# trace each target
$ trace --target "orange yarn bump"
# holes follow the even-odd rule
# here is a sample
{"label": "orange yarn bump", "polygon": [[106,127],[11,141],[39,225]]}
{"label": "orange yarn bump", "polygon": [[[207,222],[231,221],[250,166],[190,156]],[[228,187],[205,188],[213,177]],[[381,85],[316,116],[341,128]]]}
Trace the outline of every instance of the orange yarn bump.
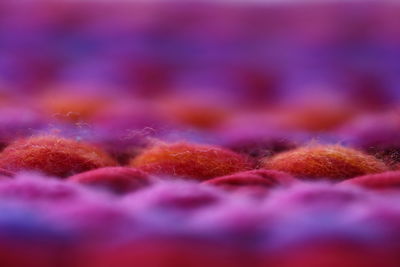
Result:
{"label": "orange yarn bump", "polygon": [[13,172],[28,170],[39,171],[49,175],[63,177],[97,168],[116,165],[116,163],[105,152],[94,146],[69,139],[53,136],[37,136],[24,139],[18,140],[6,147],[0,155],[0,167]]}
{"label": "orange yarn bump", "polygon": [[216,177],[230,174],[241,171],[252,169],[252,165],[247,158],[232,151],[215,146],[194,144],[179,142],[181,143],[163,144],[156,145],[146,150],[142,154],[131,160],[130,165],[138,168],[152,174],[190,178],[200,180],[205,180]]}
{"label": "orange yarn bump", "polygon": [[374,157],[353,149],[337,145],[318,145],[314,146],[308,146],[285,152],[276,155],[271,158],[264,159],[262,163],[262,167],[268,169],[280,170],[301,178],[322,178],[334,180],[341,180],[367,174],[378,173],[387,171],[388,167],[381,161]]}

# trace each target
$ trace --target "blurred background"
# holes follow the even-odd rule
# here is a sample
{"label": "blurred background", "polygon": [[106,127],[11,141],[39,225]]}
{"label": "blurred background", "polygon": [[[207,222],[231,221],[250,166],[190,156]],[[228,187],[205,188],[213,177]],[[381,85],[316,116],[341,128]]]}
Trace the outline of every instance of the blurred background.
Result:
{"label": "blurred background", "polygon": [[211,100],[251,105],[275,104],[294,99],[298,101],[318,93],[344,99],[369,108],[380,108],[398,100],[398,89],[400,27],[399,5],[393,1],[281,1],[168,1],[5,1],[0,3],[0,77],[1,89],[4,94],[32,94],[71,87],[93,93],[127,94],[138,97],[151,98],[174,94],[199,94]]}

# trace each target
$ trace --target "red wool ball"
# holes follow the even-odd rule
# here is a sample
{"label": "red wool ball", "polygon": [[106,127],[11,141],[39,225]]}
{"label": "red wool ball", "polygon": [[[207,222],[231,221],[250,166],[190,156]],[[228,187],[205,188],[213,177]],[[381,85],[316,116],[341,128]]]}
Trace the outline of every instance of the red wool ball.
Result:
{"label": "red wool ball", "polygon": [[149,176],[142,171],[134,168],[124,167],[105,167],[77,174],[68,178],[71,181],[92,187],[97,188],[105,189],[113,192],[118,194],[122,194],[138,190],[150,184]]}
{"label": "red wool ball", "polygon": [[261,169],[257,170],[254,170],[236,173],[235,174],[219,177],[203,182],[205,184],[211,185],[215,186],[220,187],[229,191],[233,191],[242,188],[259,188],[267,190],[279,186],[283,186],[288,185],[296,181],[296,179],[287,174],[283,172],[271,170],[266,170]]}
{"label": "red wool ball", "polygon": [[238,172],[252,169],[252,165],[247,158],[232,151],[215,146],[194,144],[180,142],[182,143],[164,144],[156,145],[146,150],[142,154],[131,160],[130,165],[138,168],[152,174],[189,178],[199,180],[205,180]]}
{"label": "red wool ball", "polygon": [[15,176],[15,173],[12,172],[2,168],[0,168],[0,178],[1,176],[0,180],[2,178],[10,178]]}
{"label": "red wool ball", "polygon": [[390,171],[377,174],[366,175],[353,178],[340,183],[342,185],[355,185],[366,188],[380,190],[396,190],[400,189],[400,171]]}
{"label": "red wool ball", "polygon": [[367,174],[378,173],[387,171],[388,167],[381,161],[374,157],[359,151],[337,145],[318,145],[303,147],[278,154],[270,158],[266,158],[262,164],[264,168],[277,170],[286,172],[301,178],[320,179],[341,180]]}
{"label": "red wool ball", "polygon": [[38,136],[19,140],[7,146],[0,155],[0,168],[4,168],[5,170],[14,172],[26,170],[30,170],[39,171],[49,175],[64,177],[97,168],[116,165],[116,163],[106,153],[94,146],[69,139],[53,136]]}

